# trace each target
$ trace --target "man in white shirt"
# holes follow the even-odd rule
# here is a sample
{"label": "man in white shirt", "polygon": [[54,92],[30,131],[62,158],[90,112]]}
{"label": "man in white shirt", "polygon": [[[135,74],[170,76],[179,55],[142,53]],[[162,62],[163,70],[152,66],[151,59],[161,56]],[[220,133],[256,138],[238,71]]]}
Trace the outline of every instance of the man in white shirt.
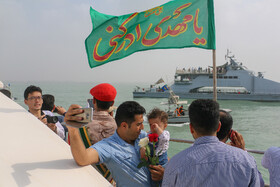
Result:
{"label": "man in white shirt", "polygon": [[24,93],[25,103],[28,107],[29,108],[29,112],[31,113],[35,116],[41,121],[49,127],[49,128],[63,139],[65,138],[64,129],[61,124],[57,121],[56,120],[52,121],[51,118],[54,116],[52,112],[48,111],[42,111],[41,109],[43,102],[42,95],[42,91],[39,87],[32,85],[28,87],[27,87]]}
{"label": "man in white shirt", "polygon": [[268,169],[269,170],[270,178],[270,187],[279,187],[280,185],[280,147],[270,147],[265,153],[262,159],[262,166]]}

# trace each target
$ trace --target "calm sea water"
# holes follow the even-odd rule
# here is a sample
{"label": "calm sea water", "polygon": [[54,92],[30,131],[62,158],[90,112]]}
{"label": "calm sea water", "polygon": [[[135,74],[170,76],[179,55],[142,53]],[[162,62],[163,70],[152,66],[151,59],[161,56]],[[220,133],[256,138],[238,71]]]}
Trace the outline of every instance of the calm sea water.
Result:
{"label": "calm sea water", "polygon": [[[219,101],[220,107],[230,109],[232,110],[231,115],[233,116],[234,124],[233,128],[241,133],[245,140],[246,148],[260,150],[264,151],[271,146],[279,146],[280,142],[280,124],[279,120],[280,102],[263,102],[241,101]],[[55,96],[56,102],[55,100],[56,105],[60,105],[67,109],[72,104],[78,104],[82,106],[87,106],[86,100],[91,97],[89,90],[98,83],[60,82],[10,82],[12,94],[17,98],[16,102],[27,109],[26,105],[24,103],[24,99],[23,94],[26,87],[32,84],[41,87],[43,94],[51,94]],[[112,83],[116,88],[118,93],[115,102],[116,107],[123,102],[129,100],[134,100],[138,102],[146,108],[147,112],[156,107],[165,109],[167,107],[159,104],[167,99],[159,99],[145,98],[133,99],[132,92],[135,86],[143,86],[147,87],[150,83],[140,83],[136,84],[126,83]],[[180,126],[168,126],[167,130],[171,133],[171,138],[176,138],[193,140],[187,124]],[[189,147],[191,144],[171,142],[168,153],[170,158],[182,150]],[[266,184],[269,184],[269,175],[267,170],[261,166],[261,161],[262,155],[250,153],[256,159],[259,169],[262,174]],[[149,130],[149,126],[145,125],[145,130]],[[192,99],[187,101],[191,103]]]}

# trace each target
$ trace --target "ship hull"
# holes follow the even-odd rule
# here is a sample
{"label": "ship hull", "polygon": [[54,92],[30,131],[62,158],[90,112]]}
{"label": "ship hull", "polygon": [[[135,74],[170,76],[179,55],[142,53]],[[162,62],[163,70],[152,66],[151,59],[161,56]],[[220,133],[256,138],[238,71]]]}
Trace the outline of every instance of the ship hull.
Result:
{"label": "ship hull", "polygon": [[187,116],[172,117],[174,116],[168,118],[168,123],[171,124],[169,123],[174,124],[178,124],[185,123],[189,122],[189,117]]}
{"label": "ship hull", "polygon": [[[218,93],[217,95],[217,99],[220,100],[242,100],[270,102],[280,102],[280,94],[230,94]],[[167,98],[169,97],[169,93],[167,92],[133,92],[133,97],[136,98]],[[180,99],[213,99],[213,94],[211,93],[178,93],[174,93],[180,97]]]}

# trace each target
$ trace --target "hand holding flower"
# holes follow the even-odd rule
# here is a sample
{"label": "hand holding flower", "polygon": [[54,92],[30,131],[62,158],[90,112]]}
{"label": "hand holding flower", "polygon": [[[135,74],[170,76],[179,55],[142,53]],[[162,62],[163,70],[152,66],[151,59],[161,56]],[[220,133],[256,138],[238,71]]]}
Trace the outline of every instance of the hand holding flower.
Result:
{"label": "hand holding flower", "polygon": [[[157,165],[159,163],[159,159],[157,155],[155,155],[155,145],[158,140],[158,135],[155,133],[151,134],[149,134],[148,137],[144,138],[140,140],[139,145],[141,147],[140,151],[141,157],[141,161],[137,167],[140,168],[144,166],[148,167],[150,165]],[[149,144],[147,143],[151,142],[152,144],[153,153],[151,156],[151,152]],[[143,155],[144,152],[145,154]],[[148,138],[149,136],[149,140]],[[145,149],[145,152],[144,151]]]}

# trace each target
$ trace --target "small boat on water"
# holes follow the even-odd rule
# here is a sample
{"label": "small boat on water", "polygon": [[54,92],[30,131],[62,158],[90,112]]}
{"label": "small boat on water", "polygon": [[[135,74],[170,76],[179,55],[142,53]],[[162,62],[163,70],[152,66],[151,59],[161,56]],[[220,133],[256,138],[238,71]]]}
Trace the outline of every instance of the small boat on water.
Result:
{"label": "small boat on water", "polygon": [[185,123],[189,123],[189,118],[186,112],[185,111],[185,115],[177,116],[173,113],[175,112],[170,111],[169,113],[168,111],[168,117],[169,115],[168,122],[170,124],[178,124]]}
{"label": "small boat on water", "polygon": [[[256,76],[253,71],[247,69],[241,62],[237,62],[233,54],[232,56],[228,50],[227,52],[226,59],[226,63],[217,67],[217,100],[239,100],[262,101],[280,101],[280,83],[264,78],[263,72],[258,72]],[[199,67],[198,68],[176,69],[174,78],[174,82],[170,87],[174,92],[175,94],[184,99],[213,99],[213,67],[209,67],[205,68]],[[151,98],[169,98],[169,91],[163,86],[159,87],[155,84],[150,86],[150,88],[141,88],[137,87],[133,92],[133,98],[142,98],[146,97]]]}
{"label": "small boat on water", "polygon": [[[189,122],[189,118],[187,110],[188,106],[187,107],[188,102],[186,101],[179,101],[179,96],[175,95],[173,91],[169,89],[169,93],[170,95],[167,102],[163,102],[160,104],[167,105],[168,105],[168,112],[167,110],[168,116],[168,123],[171,124],[176,124],[187,123]],[[183,106],[186,105],[184,110]]]}

